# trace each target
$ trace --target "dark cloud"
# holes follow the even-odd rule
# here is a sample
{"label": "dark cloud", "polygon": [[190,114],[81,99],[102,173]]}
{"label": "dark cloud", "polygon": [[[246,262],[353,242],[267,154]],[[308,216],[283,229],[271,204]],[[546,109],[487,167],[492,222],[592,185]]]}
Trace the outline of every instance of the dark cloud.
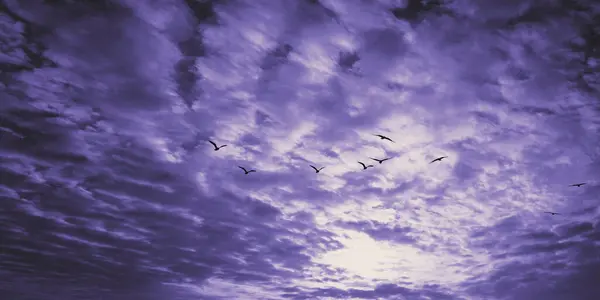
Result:
{"label": "dark cloud", "polygon": [[[404,297],[410,299],[441,299],[445,300],[462,299],[450,295],[443,291],[437,286],[433,285],[425,286],[421,289],[412,289],[403,287],[393,284],[381,284],[372,289],[352,289],[344,290],[333,288],[319,289],[310,293],[310,296],[319,298],[323,297],[340,298],[348,298],[371,299],[379,297],[393,298]],[[292,294],[285,295],[292,299],[305,299]]]}
{"label": "dark cloud", "polygon": [[[523,226],[506,220],[486,232],[491,233],[500,232],[504,236],[499,240],[495,237],[495,243],[486,246],[487,251],[491,251],[494,256],[508,262],[501,264],[488,276],[466,284],[472,295],[478,297],[494,297],[512,299],[528,299],[532,297],[543,297],[547,299],[593,299],[599,291],[591,282],[597,273],[595,268],[600,264],[600,257],[596,254],[600,250],[593,239],[586,238],[580,239],[583,233],[597,232],[598,228],[586,221],[564,225],[552,231],[542,231],[538,230],[528,231],[520,236],[512,235],[507,229],[513,232],[524,231]],[[510,261],[516,257],[522,257],[520,260]]]}

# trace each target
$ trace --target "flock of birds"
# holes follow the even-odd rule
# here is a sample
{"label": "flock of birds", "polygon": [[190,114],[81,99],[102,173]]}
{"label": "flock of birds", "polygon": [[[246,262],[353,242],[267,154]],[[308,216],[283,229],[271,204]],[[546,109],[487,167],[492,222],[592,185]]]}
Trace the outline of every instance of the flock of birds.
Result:
{"label": "flock of birds", "polygon": [[[211,140],[207,141],[212,144],[215,152],[227,146],[226,144],[219,146]],[[243,170],[245,175],[252,173],[257,172],[256,170],[252,169],[247,169],[242,166],[237,166],[242,170]],[[386,136],[379,134],[372,134],[378,137],[382,140],[386,140],[395,143],[392,139]],[[386,161],[391,159],[391,157],[380,159],[369,157],[372,160],[377,162],[381,164]],[[370,168],[375,166],[371,164],[368,165],[363,162],[359,161],[357,162],[362,166],[363,170],[368,170],[366,169]],[[449,156],[441,156],[434,159],[428,163],[440,162]],[[316,173],[320,173],[325,167],[321,167],[319,168],[313,165],[309,165]],[[581,187],[587,183],[577,183],[569,185],[572,187]],[[560,215],[560,213],[552,212],[543,212],[552,215]]]}
{"label": "flock of birds", "polygon": [[[207,141],[212,144],[215,152],[227,146],[226,144],[219,146],[211,140]],[[378,137],[382,140],[386,140],[395,143],[392,139],[386,136],[379,134],[373,134]],[[241,166],[237,166],[242,170],[243,170],[246,175],[257,171],[253,169],[247,169]],[[386,161],[391,159],[391,157],[387,158],[380,159],[369,157],[371,159],[381,164]],[[375,166],[370,164],[368,165],[363,162],[359,161],[358,162],[363,168],[363,170],[370,168]],[[436,162],[441,161],[449,156],[441,156],[431,161],[430,164]],[[314,169],[316,173],[320,173],[325,167],[318,168],[313,165],[308,165],[313,169]]]}

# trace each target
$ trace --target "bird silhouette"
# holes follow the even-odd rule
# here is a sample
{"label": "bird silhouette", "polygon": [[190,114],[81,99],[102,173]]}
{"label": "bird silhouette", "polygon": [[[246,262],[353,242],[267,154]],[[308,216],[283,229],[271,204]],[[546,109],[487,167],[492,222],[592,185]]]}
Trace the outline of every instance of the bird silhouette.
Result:
{"label": "bird silhouette", "polygon": [[393,140],[386,136],[378,134],[374,134],[374,136],[376,136],[383,140],[388,140],[394,143],[396,143]]}
{"label": "bird silhouette", "polygon": [[552,215],[561,215],[559,213],[553,212],[544,212]]}
{"label": "bird silhouette", "polygon": [[243,167],[239,166],[238,167],[244,171],[246,175],[253,172],[256,172],[256,170],[248,170]]}
{"label": "bird silhouette", "polygon": [[580,187],[586,184],[587,183],[576,183],[578,184],[573,184],[569,186],[576,187]]}
{"label": "bird silhouette", "polygon": [[310,167],[314,169],[316,173],[318,173],[325,167],[318,168],[314,167],[316,166],[310,165]]}
{"label": "bird silhouette", "polygon": [[217,146],[217,144],[210,140],[208,140],[213,146],[214,147],[214,151],[217,151],[222,148],[227,146],[228,145]]}
{"label": "bird silhouette", "polygon": [[375,167],[372,165],[366,165],[362,162],[358,161],[360,162],[357,162],[363,166],[363,170],[365,170],[370,167]]}
{"label": "bird silhouette", "polygon": [[381,159],[371,158],[371,157],[369,158],[376,161],[380,164],[383,163],[383,162],[388,160],[392,158],[387,158]]}
{"label": "bird silhouette", "polygon": [[443,159],[449,157],[447,156],[441,156],[443,157],[439,157],[431,161],[430,164],[435,162],[438,161],[442,161]]}

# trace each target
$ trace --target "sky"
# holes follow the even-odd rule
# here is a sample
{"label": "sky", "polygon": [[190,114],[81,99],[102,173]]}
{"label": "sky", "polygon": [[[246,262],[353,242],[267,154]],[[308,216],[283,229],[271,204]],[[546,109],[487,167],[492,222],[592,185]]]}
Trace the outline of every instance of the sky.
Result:
{"label": "sky", "polygon": [[[33,1],[26,6],[15,0],[0,1],[0,225],[0,292],[11,300],[97,299],[126,300],[182,299],[219,300],[351,299],[444,300],[595,300],[600,298],[600,115],[596,69],[600,52],[592,40],[598,36],[600,5],[583,1],[514,1],[468,0],[421,4],[417,1],[315,0],[196,1],[192,0],[114,1]],[[227,146],[215,151],[208,140]],[[377,138],[376,133],[392,138],[393,142]],[[375,166],[363,170],[358,161]],[[244,174],[239,166],[257,171]],[[325,167],[317,174],[310,166]],[[371,159],[391,158],[381,164]]]}

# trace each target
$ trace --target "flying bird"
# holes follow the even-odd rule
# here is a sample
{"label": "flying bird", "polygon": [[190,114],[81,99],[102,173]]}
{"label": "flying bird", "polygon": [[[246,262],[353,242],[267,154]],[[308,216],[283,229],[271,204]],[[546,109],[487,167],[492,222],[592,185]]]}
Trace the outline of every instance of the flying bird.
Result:
{"label": "flying bird", "polygon": [[316,166],[310,165],[310,167],[314,169],[316,173],[318,173],[325,167],[318,168],[314,167]]}
{"label": "flying bird", "polygon": [[386,136],[378,134],[374,134],[374,136],[376,136],[383,140],[388,140],[394,143],[396,143],[393,140]]}
{"label": "flying bird", "polygon": [[358,161],[360,162],[357,162],[363,166],[363,170],[365,170],[370,167],[375,167],[372,165],[366,165],[362,162]]}
{"label": "flying bird", "polygon": [[561,215],[559,213],[553,212],[544,212],[552,215]]}
{"label": "flying bird", "polygon": [[586,184],[587,183],[576,183],[578,184],[573,184],[569,186],[576,187],[580,187]]}
{"label": "flying bird", "polygon": [[387,158],[381,159],[371,158],[371,157],[369,158],[376,161],[380,164],[383,163],[383,162],[388,160],[392,158]]}
{"label": "flying bird", "polygon": [[217,144],[212,141],[208,140],[213,146],[214,147],[214,151],[217,151],[222,148],[227,146],[228,145],[217,146]]}
{"label": "flying bird", "polygon": [[246,175],[253,172],[256,172],[256,170],[248,170],[243,167],[239,166],[238,167],[244,171]]}
{"label": "flying bird", "polygon": [[443,159],[449,157],[447,156],[441,156],[443,157],[439,157],[431,161],[430,164],[435,162],[438,161],[442,161]]}

